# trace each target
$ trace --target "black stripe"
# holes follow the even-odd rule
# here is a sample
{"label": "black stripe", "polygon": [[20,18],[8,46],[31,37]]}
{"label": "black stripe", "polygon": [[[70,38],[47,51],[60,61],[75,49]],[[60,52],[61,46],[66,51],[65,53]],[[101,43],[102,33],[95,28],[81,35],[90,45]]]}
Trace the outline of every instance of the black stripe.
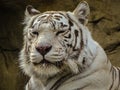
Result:
{"label": "black stripe", "polygon": [[71,48],[72,46],[72,44],[67,44],[67,46]]}
{"label": "black stripe", "polygon": [[111,64],[110,72],[111,74],[113,67],[113,66]]}
{"label": "black stripe", "polygon": [[68,40],[64,39],[65,42],[68,42]]}
{"label": "black stripe", "polygon": [[81,29],[80,28],[81,39],[80,46],[81,44],[80,48],[80,52],[82,50],[84,45],[83,38],[83,34]]}
{"label": "black stripe", "polygon": [[44,18],[48,16],[46,15],[44,15],[39,18]]}
{"label": "black stripe", "polygon": [[71,30],[71,28],[74,24],[73,25],[72,20],[68,14],[66,14],[69,20],[68,22],[69,24],[69,30]]}
{"label": "black stripe", "polygon": [[77,20],[79,20],[83,25],[85,22],[85,20],[81,18]]}
{"label": "black stripe", "polygon": [[77,42],[78,31],[76,30],[74,30],[75,38],[75,44],[73,48],[73,51],[76,51],[76,47],[75,49]]}
{"label": "black stripe", "polygon": [[80,90],[85,89],[83,88],[90,86],[88,85],[90,84],[86,85],[82,87],[75,89],[76,90]]}
{"label": "black stripe", "polygon": [[86,63],[86,57],[83,57],[82,64],[85,65]]}
{"label": "black stripe", "polygon": [[58,31],[56,34],[56,36],[60,34],[60,33],[64,33],[66,31]]}
{"label": "black stripe", "polygon": [[70,39],[68,38],[71,38],[71,34],[69,34],[68,37],[66,36],[63,37]]}
{"label": "black stripe", "polygon": [[31,90],[31,80],[29,80],[29,82],[27,84],[28,90]]}
{"label": "black stripe", "polygon": [[63,24],[61,21],[60,25],[61,23],[61,27],[67,27],[69,25]]}
{"label": "black stripe", "polygon": [[74,32],[76,37],[78,37],[78,30],[75,30]]}
{"label": "black stripe", "polygon": [[73,24],[71,20],[69,20],[69,23],[70,27],[74,25]]}
{"label": "black stripe", "polygon": [[[114,66],[115,72],[115,80],[117,80],[118,73],[117,75],[118,72],[118,69],[115,67]],[[115,86],[115,90],[118,90],[118,85],[116,88]],[[116,84],[119,82],[115,83]]]}
{"label": "black stripe", "polygon": [[61,18],[63,17],[59,15],[54,15],[54,17]]}
{"label": "black stripe", "polygon": [[113,66],[111,71],[112,75],[112,84],[110,86],[109,90],[113,90],[112,89],[114,82],[114,78],[115,72]]}
{"label": "black stripe", "polygon": [[119,78],[118,83],[118,85],[116,89],[114,90],[118,90],[120,85],[120,70],[117,66],[118,74],[117,78],[118,77]]}
{"label": "black stripe", "polygon": [[31,22],[29,27],[32,28],[34,28],[35,24],[33,27],[33,24],[37,17],[38,18],[40,16],[37,16],[34,18],[33,19]]}
{"label": "black stripe", "polygon": [[118,89],[120,86],[120,68],[118,68],[119,72],[119,82],[118,85],[119,83]]}
{"label": "black stripe", "polygon": [[56,82],[49,90],[57,90],[61,84],[74,75],[70,73],[62,77],[58,80]]}
{"label": "black stripe", "polygon": [[119,72],[119,82],[120,80],[120,68],[118,68]]}
{"label": "black stripe", "polygon": [[55,19],[59,21],[60,21],[60,18],[53,18]]}
{"label": "black stripe", "polygon": [[55,21],[51,21],[51,24],[55,31],[56,28],[55,26],[56,24],[56,22]]}
{"label": "black stripe", "polygon": [[[85,78],[96,72],[97,71],[94,72],[81,77],[73,79],[73,80],[70,81],[73,82],[77,80]],[[81,70],[84,70],[86,68],[82,67]],[[79,72],[75,77],[80,74]]]}
{"label": "black stripe", "polygon": [[61,12],[58,13],[66,18],[66,16]]}
{"label": "black stripe", "polygon": [[31,33],[33,32],[30,32],[30,36],[32,37],[36,37]]}

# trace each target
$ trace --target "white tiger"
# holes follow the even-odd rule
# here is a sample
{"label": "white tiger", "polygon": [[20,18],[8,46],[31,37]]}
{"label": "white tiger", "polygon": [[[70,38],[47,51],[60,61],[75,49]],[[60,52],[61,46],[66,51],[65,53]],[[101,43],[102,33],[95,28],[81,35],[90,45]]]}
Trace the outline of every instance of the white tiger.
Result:
{"label": "white tiger", "polygon": [[26,25],[24,29],[24,45],[22,50],[21,51],[19,59],[20,63],[20,66],[24,73],[30,77],[30,79],[26,86],[25,90],[120,90],[120,68],[119,68],[112,66],[106,55],[104,51],[98,43],[92,38],[90,33],[86,25],[88,21],[88,16],[90,12],[87,2],[83,1],[76,8],[73,12],[67,11],[69,12],[61,11],[49,11],[42,13],[35,9],[31,6],[27,6],[25,13],[25,17],[24,24]]}

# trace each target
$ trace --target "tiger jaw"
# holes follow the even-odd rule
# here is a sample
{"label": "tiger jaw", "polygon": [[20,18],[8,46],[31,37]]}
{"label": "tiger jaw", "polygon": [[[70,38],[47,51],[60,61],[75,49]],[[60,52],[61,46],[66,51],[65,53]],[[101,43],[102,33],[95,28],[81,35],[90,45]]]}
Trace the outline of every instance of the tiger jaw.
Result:
{"label": "tiger jaw", "polygon": [[54,57],[54,59],[51,58],[51,60],[49,56],[49,59],[47,56],[47,59],[39,54],[37,55],[35,56],[37,57],[31,58],[30,62],[32,67],[32,71],[35,73],[37,74],[35,75],[42,76],[52,76],[60,72],[64,69],[64,62],[63,58],[59,59],[56,58],[58,57]]}

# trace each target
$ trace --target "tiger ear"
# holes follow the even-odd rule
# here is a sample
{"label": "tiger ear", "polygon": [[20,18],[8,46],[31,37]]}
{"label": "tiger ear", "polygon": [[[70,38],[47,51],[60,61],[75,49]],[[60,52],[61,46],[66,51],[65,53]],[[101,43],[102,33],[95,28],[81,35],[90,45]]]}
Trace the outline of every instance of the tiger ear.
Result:
{"label": "tiger ear", "polygon": [[25,15],[30,17],[31,16],[38,14],[40,14],[40,11],[39,11],[34,8],[33,7],[32,5],[28,5],[27,7],[26,5]]}
{"label": "tiger ear", "polygon": [[80,2],[73,12],[74,14],[77,18],[82,24],[86,25],[88,21],[88,17],[90,13],[90,11],[88,3],[85,1],[81,1],[83,2]]}
{"label": "tiger ear", "polygon": [[25,16],[23,24],[27,24],[31,17],[35,15],[40,14],[40,11],[39,11],[34,8],[33,7],[32,5],[28,5],[27,7],[26,5]]}

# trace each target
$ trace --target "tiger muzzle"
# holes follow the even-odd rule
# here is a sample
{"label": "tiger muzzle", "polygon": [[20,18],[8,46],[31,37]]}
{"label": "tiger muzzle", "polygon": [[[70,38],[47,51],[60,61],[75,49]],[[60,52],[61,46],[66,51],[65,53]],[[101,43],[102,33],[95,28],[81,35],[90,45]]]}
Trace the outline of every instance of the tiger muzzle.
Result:
{"label": "tiger muzzle", "polygon": [[40,43],[42,44],[38,44],[40,45],[36,47],[36,49],[44,58],[44,54],[45,55],[51,50],[52,46],[51,44],[47,43]]}

